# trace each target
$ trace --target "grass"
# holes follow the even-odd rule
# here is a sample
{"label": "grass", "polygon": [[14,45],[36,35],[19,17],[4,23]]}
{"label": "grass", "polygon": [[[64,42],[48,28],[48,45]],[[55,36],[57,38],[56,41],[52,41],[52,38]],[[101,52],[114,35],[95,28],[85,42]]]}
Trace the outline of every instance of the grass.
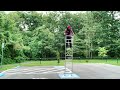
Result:
{"label": "grass", "polygon": [[9,64],[7,65],[2,65],[2,68],[0,65],[0,72],[8,69],[14,68],[18,66],[18,64]]}
{"label": "grass", "polygon": [[64,61],[60,61],[59,65],[57,62],[58,61],[42,61],[40,65],[40,61],[28,61],[20,64],[22,66],[59,66],[64,65]]}
{"label": "grass", "polygon": [[0,65],[0,72],[8,69],[14,68],[18,66],[63,66],[64,65],[64,61],[60,61],[59,65],[57,62],[58,61],[42,61],[40,64],[40,61],[26,61],[26,62],[14,64],[2,65],[2,69]]}
{"label": "grass", "polygon": [[120,66],[120,60],[114,59],[107,59],[109,60],[103,59],[104,60],[98,59],[100,60],[96,59],[90,59],[88,60],[74,60],[74,63],[99,63],[110,64]]}
{"label": "grass", "polygon": [[[0,68],[0,71],[2,71],[13,68],[17,66],[63,66],[64,64],[64,60],[61,60],[59,64],[58,65],[57,61],[40,61],[42,62],[38,61],[27,61],[22,63],[16,64],[14,64],[2,65],[2,68]],[[120,66],[120,60],[113,59],[105,60],[91,59],[87,60],[74,60],[73,63],[102,63],[116,65]]]}

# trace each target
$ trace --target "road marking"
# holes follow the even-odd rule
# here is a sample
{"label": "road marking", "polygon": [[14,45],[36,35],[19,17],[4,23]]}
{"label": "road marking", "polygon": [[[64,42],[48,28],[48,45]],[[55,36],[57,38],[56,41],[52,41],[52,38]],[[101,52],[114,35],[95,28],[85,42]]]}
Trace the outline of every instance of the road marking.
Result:
{"label": "road marking", "polygon": [[[49,68],[51,67],[47,68],[43,68],[37,67],[38,68],[34,67],[30,67],[29,69],[29,67],[23,68],[21,67],[17,69],[13,68],[15,69],[10,69],[3,72],[6,74],[41,74],[54,73],[64,73],[65,72],[65,68],[57,68],[53,67]],[[67,71],[70,72],[72,71],[67,68]]]}

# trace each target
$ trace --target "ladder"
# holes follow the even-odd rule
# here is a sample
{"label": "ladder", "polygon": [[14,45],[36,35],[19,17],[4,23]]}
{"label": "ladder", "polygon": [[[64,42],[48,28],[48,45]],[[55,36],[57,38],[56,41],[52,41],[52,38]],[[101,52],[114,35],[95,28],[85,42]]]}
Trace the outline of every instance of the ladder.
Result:
{"label": "ladder", "polygon": [[[70,35],[67,35],[65,36],[65,71],[64,74],[70,74],[71,73],[72,74],[73,71],[73,40],[74,40],[73,36],[71,36],[71,39],[67,39],[68,36],[70,36]],[[72,46],[70,47],[70,44],[72,44]],[[68,69],[68,68],[70,68]],[[69,70],[69,69],[71,69]]]}
{"label": "ladder", "polygon": [[[73,79],[73,78],[81,78],[77,75],[75,73],[73,73],[73,40],[74,40],[73,35],[71,39],[66,38],[69,35],[65,36],[65,70],[64,73],[61,74],[59,74],[59,76],[61,79],[70,79],[70,78]],[[67,49],[70,49],[71,50],[71,53],[68,53],[68,50]],[[70,43],[72,44],[72,47],[70,47]],[[68,41],[71,41],[71,42]],[[71,70],[70,70],[71,67]],[[68,46],[66,47],[66,46]],[[66,45],[67,44],[67,45]],[[68,69],[69,68],[69,69]]]}

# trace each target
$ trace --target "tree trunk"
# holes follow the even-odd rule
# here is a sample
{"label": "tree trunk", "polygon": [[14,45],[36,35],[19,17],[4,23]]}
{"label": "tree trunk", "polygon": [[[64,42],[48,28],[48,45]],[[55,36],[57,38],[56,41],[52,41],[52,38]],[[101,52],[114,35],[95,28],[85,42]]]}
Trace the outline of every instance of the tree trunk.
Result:
{"label": "tree trunk", "polygon": [[89,59],[90,57],[90,44],[89,46]]}
{"label": "tree trunk", "polygon": [[[93,46],[91,42],[91,51]],[[92,50],[91,52],[91,60],[92,58]]]}
{"label": "tree trunk", "polygon": [[86,43],[86,59],[88,54],[87,53],[88,53],[87,50],[87,41]]}
{"label": "tree trunk", "polygon": [[90,59],[90,45],[91,47],[90,42],[90,36],[89,38],[89,46],[88,51],[89,49],[89,55],[88,55]]}

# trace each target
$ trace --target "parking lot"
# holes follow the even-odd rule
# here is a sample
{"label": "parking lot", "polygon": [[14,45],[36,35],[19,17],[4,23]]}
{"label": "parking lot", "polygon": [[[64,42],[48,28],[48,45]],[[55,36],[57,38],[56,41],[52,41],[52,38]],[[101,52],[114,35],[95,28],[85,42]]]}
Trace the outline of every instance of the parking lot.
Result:
{"label": "parking lot", "polygon": [[[29,67],[25,67],[19,66],[21,67],[18,67],[11,69],[1,72],[1,73],[5,74],[4,75],[0,77],[0,79],[62,79],[59,76],[59,74],[64,74],[65,68],[64,66],[37,66]],[[73,73],[79,76],[80,78],[77,79],[120,79],[120,66],[118,66],[107,64],[95,64],[89,63],[91,64],[74,64],[73,67]],[[67,67],[68,72],[72,72],[71,71],[68,66],[68,69]]]}

